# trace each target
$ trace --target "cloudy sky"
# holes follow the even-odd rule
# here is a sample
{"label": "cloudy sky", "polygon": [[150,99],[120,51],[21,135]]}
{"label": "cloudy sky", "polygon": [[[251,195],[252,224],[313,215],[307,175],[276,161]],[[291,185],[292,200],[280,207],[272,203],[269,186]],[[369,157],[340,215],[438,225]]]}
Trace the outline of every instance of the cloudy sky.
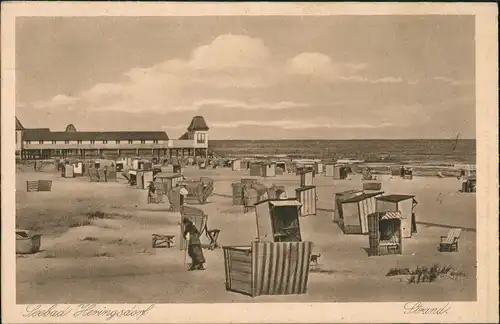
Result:
{"label": "cloudy sky", "polygon": [[16,24],[16,113],[25,127],[49,127],[53,130],[62,130],[71,122],[80,130],[164,130],[173,138],[180,136],[194,115],[203,115],[211,128],[211,139],[302,138],[348,139],[379,138],[452,138],[458,133],[465,138],[475,138],[474,19],[466,16],[385,16],[227,17],[162,17],[18,18]]}

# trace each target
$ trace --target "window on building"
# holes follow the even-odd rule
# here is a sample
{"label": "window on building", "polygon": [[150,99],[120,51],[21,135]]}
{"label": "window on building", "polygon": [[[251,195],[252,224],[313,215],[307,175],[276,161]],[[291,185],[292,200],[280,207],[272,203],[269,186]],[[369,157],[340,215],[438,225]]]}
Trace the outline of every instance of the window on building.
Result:
{"label": "window on building", "polygon": [[205,134],[201,133],[202,134],[197,134],[197,143],[201,144],[204,143],[205,143]]}
{"label": "window on building", "polygon": [[128,140],[128,144],[133,144],[133,140]]}
{"label": "window on building", "polygon": [[147,142],[145,140],[141,140],[141,144],[145,144]]}
{"label": "window on building", "polygon": [[56,144],[57,142],[53,140],[52,143],[52,144]]}
{"label": "window on building", "polygon": [[78,144],[82,144],[82,140],[78,140],[77,143]]}
{"label": "window on building", "polygon": [[42,141],[39,141],[39,144],[43,144],[44,143],[43,139]]}
{"label": "window on building", "polygon": [[95,144],[95,140],[91,140],[90,142],[91,144]]}
{"label": "window on building", "polygon": [[120,140],[116,140],[116,144],[120,144]]}
{"label": "window on building", "polygon": [[107,140],[103,140],[102,142],[103,144],[107,144]]}
{"label": "window on building", "polygon": [[65,140],[65,144],[69,144],[69,140]]}
{"label": "window on building", "polygon": [[31,141],[27,140],[26,143],[27,144],[31,144]]}
{"label": "window on building", "polygon": [[153,140],[154,145],[155,144],[158,144],[158,140]]}

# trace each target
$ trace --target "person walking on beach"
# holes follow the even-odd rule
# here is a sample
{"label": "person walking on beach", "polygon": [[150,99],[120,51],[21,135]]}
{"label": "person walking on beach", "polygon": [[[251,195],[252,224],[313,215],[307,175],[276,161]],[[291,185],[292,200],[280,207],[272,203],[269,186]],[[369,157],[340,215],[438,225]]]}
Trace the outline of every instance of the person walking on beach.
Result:
{"label": "person walking on beach", "polygon": [[[185,228],[183,235],[184,239],[188,240],[188,254],[192,261],[189,271],[198,270],[205,270],[203,264],[206,262],[204,257],[200,239],[201,234],[192,221],[187,218],[183,218],[183,224]],[[186,237],[189,233],[189,238]]]}
{"label": "person walking on beach", "polygon": [[148,187],[148,203],[152,202],[150,201],[155,201],[155,195],[156,189],[155,185],[153,181],[150,181]]}
{"label": "person walking on beach", "polygon": [[104,166],[103,173],[105,181],[106,182],[107,182],[108,168],[107,166]]}

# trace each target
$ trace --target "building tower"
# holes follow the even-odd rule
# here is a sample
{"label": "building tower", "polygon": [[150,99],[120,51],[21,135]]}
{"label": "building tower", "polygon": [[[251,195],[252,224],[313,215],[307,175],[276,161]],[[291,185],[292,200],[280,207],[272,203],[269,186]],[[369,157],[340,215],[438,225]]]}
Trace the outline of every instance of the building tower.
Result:
{"label": "building tower", "polygon": [[65,132],[77,132],[77,131],[74,125],[72,124],[68,124],[70,125],[67,125]]}
{"label": "building tower", "polygon": [[179,139],[192,141],[192,147],[194,148],[194,152],[190,153],[190,155],[202,157],[208,157],[208,134],[209,128],[207,124],[202,116],[195,116],[191,121],[187,129],[187,132],[182,135]]}
{"label": "building tower", "polygon": [[208,134],[209,128],[206,123],[203,117],[201,116],[195,116],[192,120],[188,128],[188,132],[192,133],[195,141],[195,145],[198,146],[204,147],[208,147]]}

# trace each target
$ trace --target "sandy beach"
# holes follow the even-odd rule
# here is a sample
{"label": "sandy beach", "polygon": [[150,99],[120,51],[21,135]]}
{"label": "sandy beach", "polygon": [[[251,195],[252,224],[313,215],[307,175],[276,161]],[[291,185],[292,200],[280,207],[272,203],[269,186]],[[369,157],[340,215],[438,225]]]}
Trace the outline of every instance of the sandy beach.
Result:
{"label": "sandy beach", "polygon": [[[310,272],[307,295],[249,297],[225,290],[224,263],[222,249],[204,250],[207,261],[207,271],[188,272],[185,262],[185,253],[176,246],[169,249],[152,249],[151,244],[151,233],[175,234],[175,243],[179,238],[179,213],[168,212],[169,203],[147,204],[147,191],[129,188],[124,179],[107,183],[90,183],[86,177],[65,179],[53,170],[38,172],[23,170],[16,174],[17,227],[42,232],[42,251],[33,255],[17,257],[17,303],[140,303],[293,302],[298,301],[323,302],[451,301],[470,301],[476,299],[476,194],[459,192],[462,183],[455,178],[415,177],[411,181],[379,175],[384,193],[414,194],[419,204],[416,208],[418,232],[410,239],[405,239],[403,255],[369,257],[365,250],[368,246],[368,235],[344,235],[336,223],[332,223],[333,193],[355,188],[362,188],[361,175],[355,175],[349,180],[334,180],[321,175],[315,178],[319,200],[317,215],[300,218],[302,238],[313,242],[315,252],[320,253],[319,265]],[[238,181],[249,173],[223,168],[200,170],[196,167],[188,167],[182,170],[187,179],[205,176],[215,179],[215,190],[206,205],[195,205],[207,213],[209,227],[221,229],[219,240],[220,245],[249,245],[256,236],[255,212],[243,213],[243,206],[232,206],[231,183]],[[432,283],[410,284],[401,276],[387,277],[386,273],[392,268],[413,268],[432,264],[451,265],[466,275],[458,278],[443,277]],[[451,227],[462,227],[459,253],[441,253],[437,251],[440,236],[447,234]],[[300,178],[292,173],[269,178],[261,178],[260,182],[269,186],[273,184],[286,186],[288,197],[294,197]],[[51,192],[26,193],[26,180],[49,179],[53,181]],[[89,215],[101,212],[101,216],[89,220]]]}

